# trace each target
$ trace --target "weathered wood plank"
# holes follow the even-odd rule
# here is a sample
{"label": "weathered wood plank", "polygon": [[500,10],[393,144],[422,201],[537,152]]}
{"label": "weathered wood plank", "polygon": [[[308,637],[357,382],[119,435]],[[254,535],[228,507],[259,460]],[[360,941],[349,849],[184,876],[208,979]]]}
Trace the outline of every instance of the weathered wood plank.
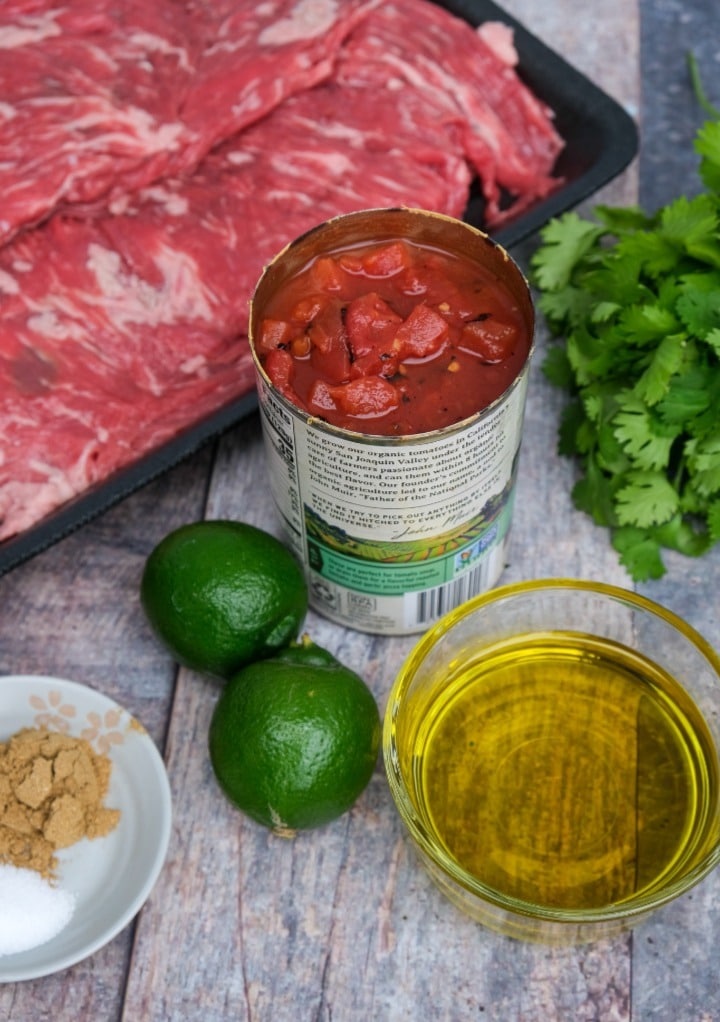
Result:
{"label": "weathered wood plank", "polygon": [[[169,863],[140,921],[125,1008],[126,1018],[321,1019],[458,1019],[479,1016],[492,1020],[629,1019],[629,938],[582,949],[548,949],[500,938],[466,919],[439,895],[412,854],[393,808],[380,765],[368,790],[351,813],[328,827],[288,842],[271,836],[233,810],[219,794],[203,752],[216,692],[213,685],[184,670],[179,678],[167,753],[175,800],[176,825]],[[555,456],[555,416],[560,400],[541,379],[536,365],[531,392],[511,562],[506,579],[552,574],[577,574],[621,580],[624,576],[606,539],[571,508],[568,495],[572,469]],[[269,503],[265,464],[258,438],[231,436],[221,445],[206,515],[236,516],[278,531]],[[413,640],[368,638],[309,616],[308,631],[367,677],[382,709],[391,681]],[[620,65],[629,71],[613,88],[631,103],[637,100],[636,62],[624,50],[636,40],[636,6],[608,5],[607,19],[625,25]],[[546,27],[557,46],[554,19]],[[616,184],[618,199],[632,184]],[[568,7],[558,3],[558,25]],[[582,49],[573,37],[567,49]]]}
{"label": "weathered wood plank", "polygon": [[[237,813],[220,795],[206,755],[207,732],[218,684],[188,671],[179,672],[150,635],[136,599],[142,561],[156,541],[176,524],[203,516],[236,516],[275,530],[257,422],[253,417],[221,442],[209,493],[205,491],[213,452],[209,449],[0,582],[0,670],[55,673],[99,686],[131,709],[162,747],[167,729],[166,755],[174,796],[174,828],[167,865],[139,919],[105,949],[64,974],[31,983],[0,986],[0,1016],[13,1020],[188,1020],[405,1020],[482,1018],[494,1022],[709,1020],[720,1018],[715,986],[719,882],[715,876],[629,936],[583,948],[551,949],[501,938],[469,921],[441,897],[417,863],[391,804],[381,765],[356,807],[340,821],[290,842],[273,837]],[[546,339],[541,326],[530,389],[511,550],[504,581],[566,573],[628,584],[605,535],[570,504],[573,465],[556,455],[556,424],[563,398],[544,382],[539,368]],[[507,0],[506,7],[636,113],[638,109],[638,3],[610,0],[589,29],[569,0],[538,6],[531,0]],[[344,630],[310,614],[307,630],[365,676],[383,709],[389,686],[413,640],[370,637]],[[648,594],[683,614],[714,642],[719,634],[715,593],[720,551],[701,563],[670,557],[668,578],[647,588]],[[637,192],[637,166],[590,201],[632,202]]]}
{"label": "weathered wood plank", "polygon": [[[213,449],[209,448],[48,550],[0,579],[0,671],[5,674],[48,674],[93,686],[122,704],[146,727],[159,747],[163,747],[177,669],[151,635],[138,602],[138,584],[145,556],[164,533],[175,525],[202,515]],[[43,1022],[47,1020],[111,1020],[120,1016],[134,930],[131,925],[92,957],[68,970],[39,980],[0,986],[0,1017],[11,1022]]]}
{"label": "weathered wood plank", "polygon": [[[224,1011],[239,1019],[344,1018],[405,1018],[410,1006],[415,1019],[455,1019],[481,1011],[488,1019],[629,1018],[629,941],[623,937],[600,948],[554,950],[517,943],[487,932],[462,916],[438,894],[418,864],[403,835],[379,767],[371,787],[347,818],[289,843],[268,835],[227,806],[213,782],[203,751],[217,689],[188,671],[180,674],[168,746],[168,762],[173,784],[177,824],[171,859],[140,922],[126,1005],[127,1018],[166,1019],[182,1009],[184,1018],[223,1017]],[[555,458],[551,408],[559,401],[537,374],[529,407],[528,465],[521,473],[512,560],[506,579],[557,573],[623,579],[606,537],[569,506],[570,465]],[[264,457],[259,438],[229,436],[221,448],[206,515],[238,517],[277,529],[268,504]],[[381,704],[412,639],[373,639],[338,628],[311,614],[307,629],[365,676]],[[199,957],[194,949],[201,939],[213,949]]]}
{"label": "weathered wood plank", "polygon": [[[205,753],[207,729],[217,693],[215,684],[183,670],[179,679],[167,752],[174,797],[176,824],[169,862],[140,921],[125,1008],[127,1018],[199,1018],[276,1019],[315,1018],[330,1019],[405,1018],[410,1005],[415,1019],[453,1019],[481,1010],[490,1019],[627,1017],[629,960],[625,938],[589,949],[550,950],[499,938],[466,919],[440,896],[419,866],[404,837],[379,766],[369,790],[348,817],[289,842],[271,836],[232,809],[214,784]],[[258,439],[231,437],[223,444],[207,516],[227,515],[269,525],[262,449]],[[413,640],[372,638],[338,628],[311,614],[307,630],[366,676],[382,707],[391,681]],[[526,505],[531,521],[543,513],[535,495]],[[577,552],[567,544],[569,572]],[[517,983],[517,974],[531,977],[531,982]]]}
{"label": "weathered wood plank", "polygon": [[[643,17],[641,48],[646,132],[641,153],[641,200],[651,210],[683,193],[693,195],[702,188],[696,171],[698,160],[692,145],[696,130],[708,116],[694,97],[686,67],[687,52],[692,51],[697,59],[704,85],[716,107],[720,102],[720,79],[717,61],[717,32],[709,28],[717,23],[717,10],[712,0],[673,0],[657,5],[650,0],[640,0]],[[669,1019],[685,1022],[716,1022],[720,1019],[720,999],[716,950],[720,942],[720,874],[716,871],[685,897],[659,912],[636,933],[633,948],[633,990],[634,1018],[639,1022]],[[717,596],[720,579],[720,547],[696,562],[675,554],[666,556],[668,571],[663,580],[638,587],[641,591],[684,617],[720,650],[720,607]]]}

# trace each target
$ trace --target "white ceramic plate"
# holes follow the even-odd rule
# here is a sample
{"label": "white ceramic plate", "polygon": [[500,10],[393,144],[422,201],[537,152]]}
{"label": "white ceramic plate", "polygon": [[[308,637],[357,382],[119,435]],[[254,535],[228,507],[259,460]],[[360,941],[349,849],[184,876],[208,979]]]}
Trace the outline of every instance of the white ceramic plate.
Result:
{"label": "white ceramic plate", "polygon": [[99,692],[77,683],[44,676],[0,676],[0,741],[5,741],[23,727],[43,727],[86,738],[98,752],[108,755],[112,763],[110,786],[103,805],[121,810],[117,828],[105,837],[82,841],[59,852],[58,886],[75,896],[74,914],[63,930],[47,942],[26,951],[0,956],[0,983],[41,977],[67,968],[97,951],[112,939],[134,918],[150,893],[165,860],[171,829],[171,795],[166,769],[157,748],[144,728],[123,708]]}

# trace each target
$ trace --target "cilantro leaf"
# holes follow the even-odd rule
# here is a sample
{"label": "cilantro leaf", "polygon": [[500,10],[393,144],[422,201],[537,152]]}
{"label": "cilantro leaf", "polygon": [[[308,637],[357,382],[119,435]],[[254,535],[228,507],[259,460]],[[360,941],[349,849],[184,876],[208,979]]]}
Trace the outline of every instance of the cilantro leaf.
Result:
{"label": "cilantro leaf", "polygon": [[603,323],[610,320],[622,311],[622,307],[618,302],[612,301],[605,301],[599,300],[589,311],[590,320],[594,323]]}
{"label": "cilantro leaf", "polygon": [[622,333],[613,325],[593,325],[586,323],[580,325],[568,335],[566,342],[567,357],[575,375],[577,384],[583,386],[601,380],[626,376],[627,347]]}
{"label": "cilantro leaf", "polygon": [[596,524],[604,526],[615,525],[617,520],[614,508],[612,485],[609,476],[602,471],[594,458],[587,458],[585,465],[585,473],[575,484],[572,490],[572,499],[578,510],[584,511],[592,517]]}
{"label": "cilantro leaf", "polygon": [[671,272],[676,265],[681,251],[680,245],[670,236],[665,236],[657,230],[627,236],[618,241],[618,251],[622,258],[625,266],[636,266],[638,271],[638,280],[641,273],[655,279],[664,273]]}
{"label": "cilantro leaf", "polygon": [[664,208],[661,214],[660,238],[692,255],[702,252],[708,242],[712,249],[718,225],[718,212],[714,200],[708,195],[702,194],[691,199],[681,196]]}
{"label": "cilantro leaf", "polygon": [[557,344],[551,346],[542,367],[548,379],[571,395],[559,425],[558,451],[577,460],[581,473],[571,492],[576,506],[611,531],[613,545],[634,580],[658,578],[665,572],[661,551],[669,547],[689,556],[699,556],[720,539],[720,117],[703,126],[695,141],[705,192],[692,198],[681,195],[651,216],[637,207],[596,206],[594,222],[570,212],[552,221],[540,232],[541,244],[531,258],[531,281],[539,290],[538,305]]}
{"label": "cilantro leaf", "polygon": [[652,230],[656,223],[656,217],[647,215],[639,206],[613,207],[601,204],[595,207],[594,213],[600,223],[604,225],[608,232],[619,236],[630,231]]}
{"label": "cilantro leaf", "polygon": [[537,283],[544,290],[555,290],[568,284],[575,266],[587,253],[591,251],[603,233],[599,227],[583,219],[576,213],[570,212],[550,221],[540,232],[545,246],[536,252],[531,261]]}
{"label": "cilantro leaf", "polygon": [[604,423],[598,428],[596,458],[597,462],[604,472],[614,475],[622,475],[631,467],[631,463],[626,452],[621,444],[611,423]]}
{"label": "cilantro leaf", "polygon": [[717,434],[699,439],[695,438],[688,440],[685,446],[688,467],[693,474],[693,487],[696,492],[706,496],[720,496],[720,430]]}
{"label": "cilantro leaf", "polygon": [[644,255],[636,251],[627,239],[620,239],[613,248],[603,250],[602,260],[589,264],[583,268],[584,272],[575,274],[579,283],[590,291],[593,297],[593,306],[600,300],[606,302],[610,301],[623,308],[642,301],[653,302],[655,295],[643,277]]}
{"label": "cilantro leaf", "polygon": [[634,389],[636,395],[651,406],[657,404],[668,392],[673,376],[679,372],[683,366],[685,341],[682,334],[674,334],[662,338],[642,374],[635,384]]}
{"label": "cilantro leaf", "polygon": [[571,328],[585,319],[592,307],[592,303],[586,291],[581,288],[568,285],[562,289],[555,292],[546,292],[539,297],[538,302],[539,307],[549,321],[560,331],[566,326]]}
{"label": "cilantro leaf", "polygon": [[581,402],[576,400],[568,403],[562,411],[558,433],[558,452],[567,456],[581,453],[581,449],[578,443],[578,438],[581,427],[585,421],[585,417]]}
{"label": "cilantro leaf", "polygon": [[689,332],[700,338],[704,338],[713,331],[720,328],[720,273],[698,273],[685,275],[681,282],[681,292],[676,303],[676,309],[683,323]]}
{"label": "cilantro leaf", "polygon": [[556,386],[569,391],[573,390],[574,379],[573,372],[565,350],[558,345],[549,350],[543,361],[542,370],[545,376]]}
{"label": "cilantro leaf", "polygon": [[696,528],[679,513],[666,523],[656,528],[653,532],[658,541],[664,546],[689,556],[701,556],[709,547],[712,541],[707,531],[702,528]]}
{"label": "cilantro leaf", "polygon": [[708,380],[703,367],[694,367],[681,374],[675,375],[669,382],[667,393],[656,405],[657,411],[666,422],[682,425],[702,414],[709,406],[712,398],[708,385]]}
{"label": "cilantro leaf", "polygon": [[618,521],[622,524],[646,527],[662,523],[671,517],[678,509],[679,500],[676,489],[661,471],[637,471],[626,473],[623,484],[615,494],[615,504]]}
{"label": "cilantro leaf", "polygon": [[635,395],[630,393],[625,396],[620,410],[613,419],[614,434],[625,451],[636,465],[643,469],[658,470],[666,467],[669,463],[671,450],[675,437],[658,431],[655,427],[656,419],[645,403]]}
{"label": "cilantro leaf", "polygon": [[622,329],[627,343],[640,346],[661,341],[668,334],[675,333],[680,325],[673,311],[665,308],[658,303],[648,304],[643,303],[634,305],[625,310],[621,318]]}
{"label": "cilantro leaf", "polygon": [[641,529],[633,527],[624,527],[613,531],[612,542],[615,549],[620,555],[620,561],[634,579],[638,581],[647,581],[651,579],[659,579],[664,575],[666,570],[661,554],[661,548],[659,542]]}

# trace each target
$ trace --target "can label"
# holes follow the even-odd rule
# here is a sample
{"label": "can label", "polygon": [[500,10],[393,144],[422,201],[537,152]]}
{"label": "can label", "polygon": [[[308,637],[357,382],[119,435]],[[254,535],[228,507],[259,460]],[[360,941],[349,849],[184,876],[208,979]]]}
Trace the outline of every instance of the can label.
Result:
{"label": "can label", "polygon": [[258,390],[273,498],[284,523],[288,539],[307,571],[311,606],[325,616],[354,629],[381,634],[405,634],[423,630],[449,610],[494,585],[503,569],[511,518],[517,459],[520,447],[527,380],[527,366],[504,397],[476,419],[426,435],[400,438],[364,437],[329,428],[289,405],[259,374]]}

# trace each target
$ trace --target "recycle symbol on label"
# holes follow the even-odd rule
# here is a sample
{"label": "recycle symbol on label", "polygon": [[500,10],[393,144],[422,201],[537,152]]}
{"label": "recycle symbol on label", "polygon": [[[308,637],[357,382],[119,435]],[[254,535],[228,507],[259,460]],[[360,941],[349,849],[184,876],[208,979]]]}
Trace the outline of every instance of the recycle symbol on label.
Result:
{"label": "recycle symbol on label", "polygon": [[335,590],[322,580],[312,580],[311,585],[312,591],[317,600],[330,607],[335,607],[337,604],[337,598]]}

